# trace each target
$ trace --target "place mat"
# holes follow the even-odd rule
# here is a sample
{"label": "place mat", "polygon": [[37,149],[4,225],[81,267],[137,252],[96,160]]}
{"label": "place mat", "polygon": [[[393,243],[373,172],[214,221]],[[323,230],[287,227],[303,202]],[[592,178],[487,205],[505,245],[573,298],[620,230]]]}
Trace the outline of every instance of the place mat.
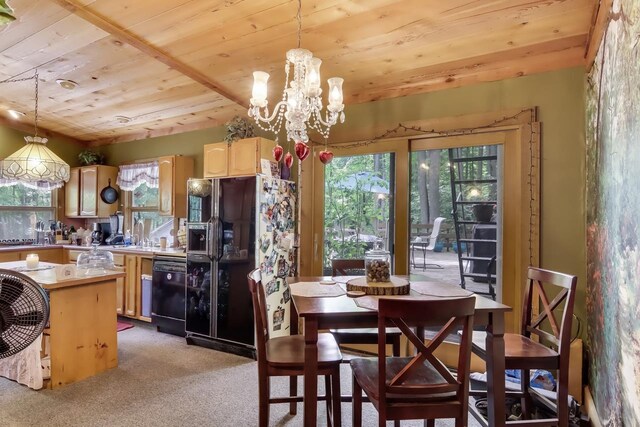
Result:
{"label": "place mat", "polygon": [[41,266],[34,268],[28,268],[25,266],[18,266],[10,269],[19,272],[31,272],[47,270],[55,268],[55,266],[51,265],[47,265],[49,266]]}
{"label": "place mat", "polygon": [[318,282],[298,282],[290,284],[292,295],[304,297],[335,297],[345,295],[346,293],[342,287],[337,284],[331,285],[323,285]]}
{"label": "place mat", "polygon": [[467,297],[473,295],[473,293],[458,286],[437,282],[421,281],[413,282],[412,280],[411,285],[411,290],[419,294],[427,296],[432,296],[446,298],[454,298]]}
{"label": "place mat", "polygon": [[405,296],[386,296],[364,295],[366,296],[358,297],[353,299],[355,303],[358,307],[376,311],[378,310],[378,303],[380,298],[391,299],[407,299],[416,300],[416,297],[412,297],[404,295]]}
{"label": "place mat", "polygon": [[364,278],[364,276],[360,275],[356,275],[358,276],[334,276],[333,275],[332,280],[338,283],[343,283],[345,284],[350,280],[356,279],[361,277]]}

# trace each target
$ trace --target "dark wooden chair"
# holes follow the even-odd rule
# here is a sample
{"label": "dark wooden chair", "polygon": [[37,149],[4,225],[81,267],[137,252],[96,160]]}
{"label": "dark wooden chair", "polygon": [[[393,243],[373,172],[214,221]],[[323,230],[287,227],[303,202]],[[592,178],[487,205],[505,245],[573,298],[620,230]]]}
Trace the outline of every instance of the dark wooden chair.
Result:
{"label": "dark wooden chair", "polygon": [[[529,266],[527,283],[524,295],[521,329],[519,334],[504,334],[506,369],[521,369],[521,391],[507,391],[507,397],[521,397],[523,418],[528,421],[518,421],[518,426],[529,425],[542,425],[566,427],[569,423],[568,390],[569,357],[572,321],[577,277]],[[529,390],[531,369],[557,370],[557,418],[530,420],[531,399]],[[486,360],[485,334],[474,332],[472,351]],[[533,304],[536,297],[539,301],[541,313],[534,317],[533,312]],[[555,310],[563,304],[561,321],[557,322]],[[471,395],[484,395],[484,393],[472,391]],[[557,291],[554,298],[550,300],[549,294]],[[480,415],[472,408],[475,417],[479,419]],[[532,335],[536,336],[538,340],[532,340]],[[544,325],[546,320],[549,325]]]}
{"label": "dark wooden chair", "polygon": [[[378,332],[376,328],[360,328],[356,329],[335,329],[331,331],[338,344],[377,344],[378,340]],[[364,275],[365,264],[364,259],[332,259],[332,270],[333,276]],[[387,344],[392,345],[392,351],[394,356],[400,356],[400,341],[401,333],[398,329],[390,328],[387,331]]]}
{"label": "dark wooden chair", "polygon": [[[467,426],[470,355],[475,297],[454,299],[418,300],[380,299],[378,308],[379,350],[377,358],[358,358],[351,361],[353,376],[353,427],[361,427],[362,390],[379,412],[379,426],[386,426],[386,420],[394,420],[397,427],[400,420],[413,419],[425,419],[427,426],[433,426],[436,418],[455,418],[457,427]],[[396,325],[415,347],[417,351],[415,357],[385,357],[385,331],[388,324]],[[462,330],[456,378],[433,353],[448,335],[458,329]],[[428,345],[424,345],[424,328],[436,326],[441,328]],[[415,325],[417,333],[411,330]]]}
{"label": "dark wooden chair", "polygon": [[[269,404],[290,403],[290,414],[297,414],[297,403],[303,401],[303,396],[297,396],[297,377],[304,374],[304,336],[298,335],[269,338],[265,293],[261,281],[260,270],[254,270],[248,276],[248,284],[252,297],[256,335],[256,344],[258,368],[259,396],[259,427],[267,427],[269,423]],[[342,360],[342,356],[338,345],[331,334],[323,333],[318,336],[318,374],[325,377],[326,396],[320,396],[318,400],[325,400],[327,405],[327,425],[341,427],[340,365]],[[290,397],[271,398],[270,390],[270,378],[276,376],[290,376]]]}

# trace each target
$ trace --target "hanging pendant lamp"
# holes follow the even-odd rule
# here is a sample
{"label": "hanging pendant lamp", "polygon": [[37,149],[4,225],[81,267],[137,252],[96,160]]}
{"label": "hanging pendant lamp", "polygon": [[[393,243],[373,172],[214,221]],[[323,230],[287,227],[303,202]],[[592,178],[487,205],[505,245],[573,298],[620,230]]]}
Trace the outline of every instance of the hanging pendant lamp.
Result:
{"label": "hanging pendant lamp", "polygon": [[17,18],[13,15],[13,11],[9,5],[8,5],[6,0],[0,0],[0,26],[3,25],[7,24],[15,20]]}
{"label": "hanging pendant lamp", "polygon": [[26,186],[39,189],[48,190],[62,187],[70,179],[70,166],[46,146],[47,138],[39,137],[37,128],[38,118],[38,73],[36,72],[33,78],[35,82],[35,136],[25,136],[26,145],[2,161],[0,172],[1,176],[5,181],[21,183]]}

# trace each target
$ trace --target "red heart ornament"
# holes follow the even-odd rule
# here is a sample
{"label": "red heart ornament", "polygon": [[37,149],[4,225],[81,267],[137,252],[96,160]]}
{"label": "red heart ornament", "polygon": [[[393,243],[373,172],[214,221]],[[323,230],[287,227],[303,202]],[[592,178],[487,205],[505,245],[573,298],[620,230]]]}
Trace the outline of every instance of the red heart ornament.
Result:
{"label": "red heart ornament", "polygon": [[277,145],[272,149],[274,159],[279,163],[282,158],[284,153],[283,148],[282,146],[278,145]]}
{"label": "red heart ornament", "polygon": [[297,157],[302,161],[306,159],[310,153],[310,149],[308,145],[303,142],[299,141],[295,143],[295,152]]}
{"label": "red heart ornament", "polygon": [[284,156],[284,162],[287,167],[287,168],[291,169],[293,162],[293,155],[292,157],[291,153],[287,152]]}
{"label": "red heart ornament", "polygon": [[330,163],[333,159],[334,155],[331,151],[325,150],[324,150],[319,153],[319,159],[322,163],[326,165]]}

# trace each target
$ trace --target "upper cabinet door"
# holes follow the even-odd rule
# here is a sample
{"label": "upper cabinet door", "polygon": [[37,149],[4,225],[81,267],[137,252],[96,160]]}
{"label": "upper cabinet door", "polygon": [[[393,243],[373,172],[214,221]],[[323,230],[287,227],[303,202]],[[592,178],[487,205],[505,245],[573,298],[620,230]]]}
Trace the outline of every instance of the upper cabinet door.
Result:
{"label": "upper cabinet door", "polygon": [[158,158],[159,168],[159,189],[158,193],[159,197],[159,214],[163,216],[172,216],[174,211],[173,207],[174,205],[174,165],[175,159],[172,155],[165,157]]}
{"label": "upper cabinet door", "polygon": [[220,143],[208,144],[204,146],[204,172],[203,174],[205,178],[225,177],[228,176],[228,164],[229,146],[225,141]]}
{"label": "upper cabinet door", "polygon": [[84,167],[80,169],[80,180],[81,184],[80,199],[80,215],[85,216],[97,216],[97,204],[98,192],[97,188],[98,180],[98,166],[91,166],[89,167]]}
{"label": "upper cabinet door", "polygon": [[231,144],[229,151],[229,165],[228,176],[246,176],[253,175],[260,170],[257,163],[259,138],[249,138],[236,141]]}
{"label": "upper cabinet door", "polygon": [[74,217],[79,216],[79,196],[80,174],[80,169],[76,168],[72,168],[70,171],[70,179],[65,185],[64,189],[65,193],[65,216],[70,217]]}

